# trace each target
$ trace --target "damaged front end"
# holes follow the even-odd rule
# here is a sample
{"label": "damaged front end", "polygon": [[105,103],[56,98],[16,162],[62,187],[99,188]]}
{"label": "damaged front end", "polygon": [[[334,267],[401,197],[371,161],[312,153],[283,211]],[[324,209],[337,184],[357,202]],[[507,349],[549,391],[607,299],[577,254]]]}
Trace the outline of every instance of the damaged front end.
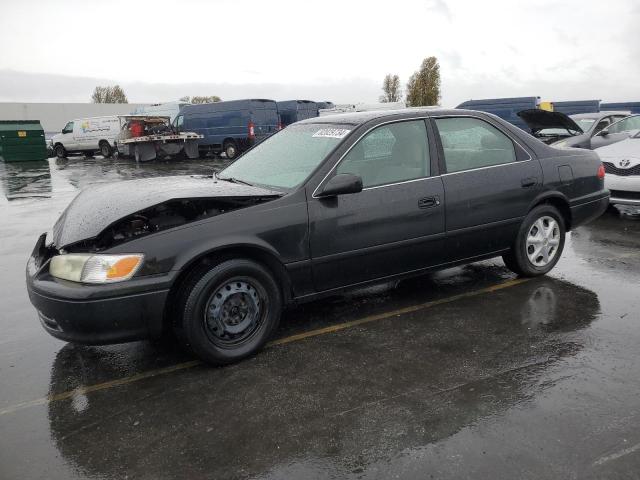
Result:
{"label": "damaged front end", "polygon": [[61,253],[99,252],[141,237],[263,203],[281,197],[284,193],[259,187],[215,180],[210,177],[177,176],[135,180],[91,186],[80,192],[63,213],[54,226],[49,246]]}
{"label": "damaged front end", "polygon": [[94,238],[86,239],[65,247],[65,252],[98,252],[141,237],[212,217],[272,200],[274,196],[251,196],[249,197],[241,197],[181,199],[176,199],[139,211],[113,223]]}

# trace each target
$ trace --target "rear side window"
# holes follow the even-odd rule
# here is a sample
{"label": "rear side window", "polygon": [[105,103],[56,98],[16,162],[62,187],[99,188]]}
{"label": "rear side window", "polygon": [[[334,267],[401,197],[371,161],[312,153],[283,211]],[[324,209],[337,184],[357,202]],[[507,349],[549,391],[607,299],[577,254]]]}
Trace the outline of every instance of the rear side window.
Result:
{"label": "rear side window", "polygon": [[454,117],[450,118],[439,118],[435,120],[440,137],[444,153],[446,167],[448,173],[456,172],[509,163],[516,161],[516,154],[514,145],[510,138],[492,125],[480,119],[465,117]]}
{"label": "rear side window", "polygon": [[428,177],[430,173],[426,127],[423,120],[401,122],[380,126],[371,131],[355,144],[337,168],[337,174],[351,173],[361,177],[365,188]]}

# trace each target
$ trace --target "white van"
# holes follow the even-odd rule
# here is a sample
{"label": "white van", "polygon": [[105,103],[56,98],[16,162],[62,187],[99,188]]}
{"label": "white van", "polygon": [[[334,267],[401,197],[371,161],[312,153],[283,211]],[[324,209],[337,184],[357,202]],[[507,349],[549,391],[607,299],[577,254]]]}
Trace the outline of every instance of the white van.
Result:
{"label": "white van", "polygon": [[119,132],[120,123],[117,116],[98,117],[77,119],[71,121],[66,124],[61,133],[54,135],[51,140],[51,146],[57,157],[63,158],[70,154],[76,153],[81,154],[92,154],[97,151],[105,157],[111,156],[114,150],[114,143]]}

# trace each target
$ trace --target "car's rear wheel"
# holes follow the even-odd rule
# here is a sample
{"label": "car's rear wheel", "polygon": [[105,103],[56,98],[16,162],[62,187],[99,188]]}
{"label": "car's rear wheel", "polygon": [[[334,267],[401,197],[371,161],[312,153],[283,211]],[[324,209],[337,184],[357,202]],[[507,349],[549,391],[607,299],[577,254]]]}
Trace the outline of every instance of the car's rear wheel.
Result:
{"label": "car's rear wheel", "polygon": [[109,158],[112,154],[112,149],[108,142],[106,141],[102,141],[99,146],[101,155],[106,158]]}
{"label": "car's rear wheel", "polygon": [[57,157],[58,158],[66,158],[67,154],[65,149],[63,145],[61,144],[57,144],[54,149],[55,154]]}
{"label": "car's rear wheel", "polygon": [[536,276],[545,274],[551,270],[559,260],[564,247],[566,233],[564,219],[558,210],[551,205],[544,204],[538,206],[531,210],[522,223],[517,237],[509,253],[505,254],[503,258],[506,266],[517,274],[525,276]]}
{"label": "car's rear wheel", "polygon": [[261,265],[249,260],[231,259],[212,267],[204,267],[197,269],[185,280],[179,293],[176,330],[178,336],[196,356],[208,363],[220,365],[235,362],[253,354],[263,346],[278,325],[282,306],[280,289],[270,272]]}

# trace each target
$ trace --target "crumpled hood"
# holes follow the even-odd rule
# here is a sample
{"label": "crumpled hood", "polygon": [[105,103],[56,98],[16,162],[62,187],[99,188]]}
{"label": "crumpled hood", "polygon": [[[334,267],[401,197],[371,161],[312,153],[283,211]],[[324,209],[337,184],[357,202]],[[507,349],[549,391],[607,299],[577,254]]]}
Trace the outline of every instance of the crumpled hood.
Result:
{"label": "crumpled hood", "polygon": [[567,129],[582,133],[584,133],[582,129],[577,125],[575,121],[565,114],[560,112],[554,112],[538,109],[531,109],[518,112],[517,115],[524,120],[527,125],[531,130],[532,134],[535,135],[541,130],[549,128],[556,128]]}
{"label": "crumpled hood", "polygon": [[83,240],[94,238],[108,227],[122,218],[171,200],[184,199],[243,197],[258,197],[281,196],[282,193],[248,185],[232,183],[227,181],[215,180],[209,177],[185,176],[187,175],[131,180],[89,186],[81,191],[63,212],[53,228],[52,240],[54,247],[61,248]]}

